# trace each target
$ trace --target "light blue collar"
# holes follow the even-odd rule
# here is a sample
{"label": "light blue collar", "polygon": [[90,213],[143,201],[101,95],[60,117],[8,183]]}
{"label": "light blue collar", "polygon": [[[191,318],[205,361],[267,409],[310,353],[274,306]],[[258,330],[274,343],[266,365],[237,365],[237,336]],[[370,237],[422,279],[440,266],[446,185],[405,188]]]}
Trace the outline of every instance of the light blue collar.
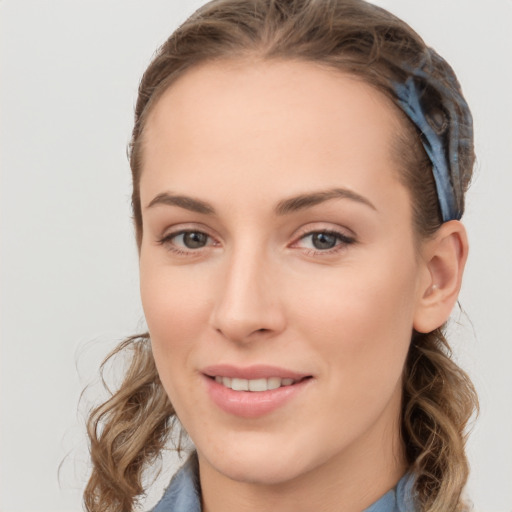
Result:
{"label": "light blue collar", "polygon": [[[194,453],[172,479],[162,498],[152,510],[152,512],[201,512],[201,503],[197,456]],[[388,492],[372,505],[363,512],[415,512],[417,509],[414,504],[413,495],[413,486],[414,480],[411,474],[407,473],[398,483],[396,487]]]}
{"label": "light blue collar", "polygon": [[152,510],[151,512],[201,512],[201,502],[197,455],[195,452],[173,477],[162,498]]}

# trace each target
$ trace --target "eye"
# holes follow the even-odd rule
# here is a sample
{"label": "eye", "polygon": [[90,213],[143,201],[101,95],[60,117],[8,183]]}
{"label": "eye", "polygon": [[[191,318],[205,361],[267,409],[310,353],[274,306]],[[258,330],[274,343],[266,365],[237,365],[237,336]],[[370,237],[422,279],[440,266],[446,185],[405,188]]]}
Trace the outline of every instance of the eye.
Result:
{"label": "eye", "polygon": [[319,232],[321,233],[315,233],[308,235],[314,248],[320,250],[326,250],[335,247],[337,243],[339,238],[335,234],[329,233]]}
{"label": "eye", "polygon": [[174,242],[180,245],[182,245],[189,249],[197,249],[206,246],[209,238],[205,233],[193,231],[188,231],[173,236]]}
{"label": "eye", "polygon": [[165,246],[170,250],[180,254],[198,250],[213,244],[215,243],[210,236],[202,231],[190,230],[183,230],[168,234],[158,241],[158,243]]}
{"label": "eye", "polygon": [[309,251],[316,253],[324,252],[333,252],[355,242],[354,238],[345,235],[339,232],[335,231],[321,230],[323,231],[313,231],[302,235],[297,243],[297,245]]}

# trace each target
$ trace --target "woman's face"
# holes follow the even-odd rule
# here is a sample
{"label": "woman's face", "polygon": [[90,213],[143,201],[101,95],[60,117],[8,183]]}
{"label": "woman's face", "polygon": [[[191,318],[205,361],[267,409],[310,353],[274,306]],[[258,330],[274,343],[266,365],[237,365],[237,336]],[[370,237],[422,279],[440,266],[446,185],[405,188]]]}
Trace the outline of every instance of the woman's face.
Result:
{"label": "woman's face", "polygon": [[398,180],[398,163],[391,148],[400,125],[393,107],[383,95],[357,79],[304,62],[253,62],[233,61],[203,65],[187,72],[163,94],[148,119],[145,134],[141,188],[143,223],[140,265],[142,299],[159,375],[181,422],[196,445],[202,467],[236,480],[257,483],[287,482],[323,468],[372,466],[391,455],[400,461],[399,424],[402,372],[427,271],[413,235],[409,193]]}

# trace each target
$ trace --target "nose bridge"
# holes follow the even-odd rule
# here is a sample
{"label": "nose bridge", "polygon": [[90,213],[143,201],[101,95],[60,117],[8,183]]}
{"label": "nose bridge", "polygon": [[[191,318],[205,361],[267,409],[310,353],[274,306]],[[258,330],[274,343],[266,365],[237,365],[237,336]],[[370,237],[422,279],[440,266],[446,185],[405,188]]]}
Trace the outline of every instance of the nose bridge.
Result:
{"label": "nose bridge", "polygon": [[228,338],[238,341],[252,339],[252,335],[259,333],[275,334],[283,328],[283,319],[276,288],[273,282],[274,266],[267,252],[260,247],[255,247],[250,242],[233,247],[225,261],[212,318],[214,327]]}

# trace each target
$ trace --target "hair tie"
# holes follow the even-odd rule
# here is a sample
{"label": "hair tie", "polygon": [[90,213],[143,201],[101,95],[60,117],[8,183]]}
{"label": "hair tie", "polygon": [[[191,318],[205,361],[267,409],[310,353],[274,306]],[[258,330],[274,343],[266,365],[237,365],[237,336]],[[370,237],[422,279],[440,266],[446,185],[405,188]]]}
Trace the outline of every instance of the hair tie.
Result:
{"label": "hair tie", "polygon": [[[403,84],[394,82],[393,87],[400,106],[404,112],[411,120],[421,133],[422,144],[433,166],[433,173],[443,222],[462,218],[462,209],[458,199],[462,197],[463,193],[459,167],[459,147],[467,145],[467,141],[472,138],[472,118],[467,103],[458,91],[458,86],[454,78],[447,76],[452,88],[448,87],[425,71],[422,65],[414,69],[404,69],[410,75]],[[439,126],[433,115],[429,115],[429,107],[425,103],[425,92],[428,87],[438,92],[443,114],[447,117],[446,122]],[[462,141],[460,134],[460,126],[464,126],[467,137]],[[443,60],[435,52],[430,51],[432,58]],[[456,105],[462,114],[462,120],[458,113]]]}

